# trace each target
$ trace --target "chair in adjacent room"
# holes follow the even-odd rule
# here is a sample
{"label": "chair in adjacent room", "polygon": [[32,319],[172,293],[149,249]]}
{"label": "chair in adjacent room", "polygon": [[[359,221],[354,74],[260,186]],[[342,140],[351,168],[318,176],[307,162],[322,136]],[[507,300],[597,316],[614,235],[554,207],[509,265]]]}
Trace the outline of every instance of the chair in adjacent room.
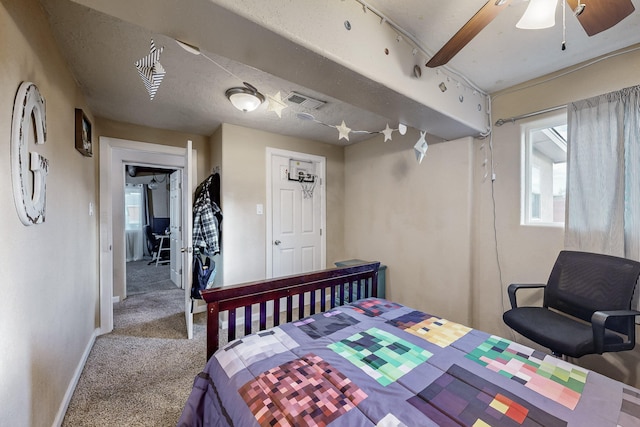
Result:
{"label": "chair in adjacent room", "polygon": [[151,261],[147,264],[150,265],[156,262],[158,254],[159,246],[159,240],[155,236],[150,225],[145,225],[145,233],[147,242],[147,246],[148,250],[152,257]]}
{"label": "chair in adjacent room", "polygon": [[147,246],[148,250],[152,257],[151,261],[148,262],[148,265],[155,263],[157,267],[158,263],[163,264],[169,262],[169,260],[164,259],[170,249],[169,247],[161,247],[162,240],[154,235],[151,225],[145,225],[145,232],[147,240]]}
{"label": "chair in adjacent room", "polygon": [[[556,261],[546,285],[542,284],[512,284],[507,288],[512,309],[503,313],[503,320],[511,328],[525,337],[549,349],[557,356],[578,358],[584,355],[631,350],[635,345],[635,318],[640,312],[631,310],[632,299],[640,271],[640,263],[629,259],[593,253],[570,251],[561,251]],[[522,289],[544,288],[543,307],[517,307],[516,292]]]}

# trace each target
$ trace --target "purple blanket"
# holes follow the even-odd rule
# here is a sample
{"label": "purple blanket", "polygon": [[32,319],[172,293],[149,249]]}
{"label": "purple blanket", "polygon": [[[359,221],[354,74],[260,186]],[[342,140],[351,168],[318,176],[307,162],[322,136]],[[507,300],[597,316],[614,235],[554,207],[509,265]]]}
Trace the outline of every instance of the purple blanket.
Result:
{"label": "purple blanket", "polygon": [[382,299],[369,298],[294,322],[238,339],[217,351],[197,377],[178,426],[459,426],[640,426],[640,390],[508,340],[492,335]]}

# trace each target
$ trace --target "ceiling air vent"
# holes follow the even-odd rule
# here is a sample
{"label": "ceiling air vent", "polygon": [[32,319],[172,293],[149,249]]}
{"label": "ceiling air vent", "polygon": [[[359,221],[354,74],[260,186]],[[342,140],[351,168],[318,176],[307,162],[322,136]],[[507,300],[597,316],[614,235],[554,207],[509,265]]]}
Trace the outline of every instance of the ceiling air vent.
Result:
{"label": "ceiling air vent", "polygon": [[326,102],[318,100],[302,94],[295,92],[291,92],[286,99],[289,102],[303,107],[309,109],[316,110],[326,104]]}

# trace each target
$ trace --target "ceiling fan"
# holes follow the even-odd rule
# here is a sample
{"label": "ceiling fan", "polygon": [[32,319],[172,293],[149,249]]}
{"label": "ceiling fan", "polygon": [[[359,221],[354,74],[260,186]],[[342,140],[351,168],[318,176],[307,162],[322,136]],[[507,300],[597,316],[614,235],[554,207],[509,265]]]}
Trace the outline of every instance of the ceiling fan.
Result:
{"label": "ceiling fan", "polygon": [[[633,12],[635,8],[630,0],[567,0],[568,5],[575,11],[578,20],[589,37],[611,28]],[[427,62],[426,66],[432,68],[446,64],[498,15],[512,0],[490,0]]]}

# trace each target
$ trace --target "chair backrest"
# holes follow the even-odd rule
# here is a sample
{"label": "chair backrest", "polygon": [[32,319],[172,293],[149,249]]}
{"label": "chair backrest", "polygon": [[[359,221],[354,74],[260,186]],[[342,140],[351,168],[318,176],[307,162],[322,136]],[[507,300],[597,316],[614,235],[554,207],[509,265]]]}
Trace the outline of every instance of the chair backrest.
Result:
{"label": "chair backrest", "polygon": [[[600,310],[630,310],[633,295],[640,272],[640,263],[632,260],[600,254],[574,251],[561,251],[551,272],[544,295],[544,306],[552,308],[589,322],[593,313]],[[611,319],[607,324],[608,328],[624,333],[626,329],[626,319]]]}
{"label": "chair backrest", "polygon": [[158,244],[158,239],[154,236],[152,228],[150,225],[145,225],[145,232],[147,240],[147,246],[150,253],[155,251]]}

